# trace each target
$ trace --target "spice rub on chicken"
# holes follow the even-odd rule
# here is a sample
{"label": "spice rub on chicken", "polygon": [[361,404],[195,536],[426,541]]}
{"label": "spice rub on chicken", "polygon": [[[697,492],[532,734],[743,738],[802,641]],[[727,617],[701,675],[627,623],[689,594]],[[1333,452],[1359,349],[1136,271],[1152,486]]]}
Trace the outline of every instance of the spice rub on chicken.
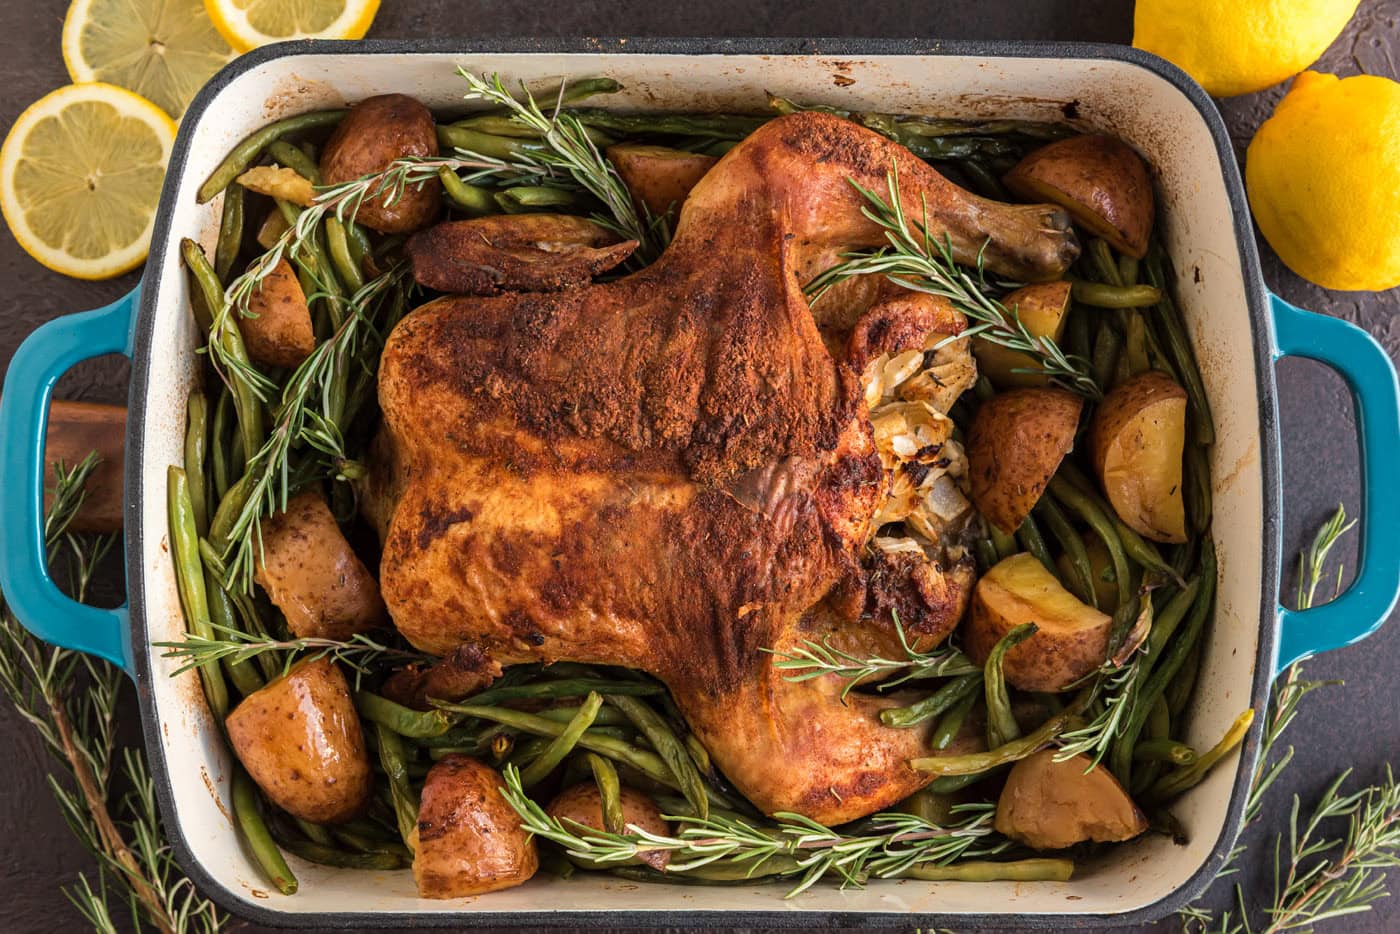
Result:
{"label": "spice rub on chicken", "polygon": [[885,728],[876,713],[899,699],[851,694],[844,704],[833,680],[785,681],[771,655],[814,637],[862,654],[897,651],[894,614],[922,648],[951,632],[965,607],[974,575],[957,539],[969,509],[958,480],[964,465],[946,410],[976,376],[958,314],[940,300],[869,281],[850,283],[809,304],[802,286],[846,250],[880,245],[883,231],[861,214],[862,199],[850,181],[879,191],[893,165],[908,203],[926,201],[931,234],[948,237],[957,258],[1023,281],[1059,276],[1078,253],[1067,216],[1050,206],[991,203],[959,189],[897,144],[834,115],[801,113],[771,121],[728,152],[684,201],[673,241],[656,263],[627,276],[553,291],[440,297],[405,317],[388,340],[378,380],[384,424],[372,511],[382,519],[381,590],[395,624],[415,646],[442,655],[469,645],[498,664],[568,660],[645,669],[665,683],[696,734],[737,789],[765,811],[791,810],[832,825],[890,805],[930,781],[906,762],[927,749],[921,731]]}

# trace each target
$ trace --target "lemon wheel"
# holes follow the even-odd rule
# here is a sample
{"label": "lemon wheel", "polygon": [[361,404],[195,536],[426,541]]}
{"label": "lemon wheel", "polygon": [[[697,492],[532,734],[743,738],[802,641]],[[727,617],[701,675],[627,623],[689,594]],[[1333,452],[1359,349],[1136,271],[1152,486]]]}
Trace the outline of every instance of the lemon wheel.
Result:
{"label": "lemon wheel", "polygon": [[175,124],[161,108],[131,91],[103,82],[64,86],[39,99],[18,117],[0,149],[0,208],[19,245],[35,259],[59,273],[85,279],[108,278],[133,269],[146,258],[165,169],[175,137]]}
{"label": "lemon wheel", "polygon": [[272,42],[306,38],[335,39],[359,39],[365,35],[378,10],[380,0],[203,0],[209,17],[225,40],[238,51],[243,52]]}
{"label": "lemon wheel", "polygon": [[63,58],[73,82],[103,82],[118,85],[142,95],[178,119],[193,96],[215,72],[234,57],[234,52],[212,24],[201,0],[74,0],[65,18],[62,39]]}

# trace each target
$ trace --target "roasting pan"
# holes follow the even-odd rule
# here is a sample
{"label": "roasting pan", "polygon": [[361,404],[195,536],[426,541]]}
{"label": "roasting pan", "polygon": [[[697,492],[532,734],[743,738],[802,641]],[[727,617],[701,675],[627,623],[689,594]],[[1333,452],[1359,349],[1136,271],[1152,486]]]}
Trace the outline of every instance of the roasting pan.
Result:
{"label": "roasting pan", "polygon": [[[789,901],[782,883],[713,888],[637,884],[585,873],[566,881],[540,877],[522,887],[473,899],[418,900],[410,872],[341,872],[292,860],[302,891],[287,898],[265,885],[230,825],[230,758],[192,672],[177,678],[151,641],[179,639],[183,627],[166,535],[166,466],[181,463],[186,396],[192,385],[197,337],[177,250],[181,236],[213,246],[221,204],[195,205],[195,190],[232,145],[255,128],[284,116],[398,90],[443,110],[462,106],[457,66],[523,80],[592,75],[616,77],[626,88],[604,105],[621,109],[763,111],[765,92],[852,109],[1061,120],[1122,136],[1153,164],[1182,306],[1215,414],[1219,438],[1211,456],[1221,587],[1186,739],[1199,748],[1214,742],[1243,707],[1265,708],[1274,674],[1299,657],[1354,642],[1377,628],[1393,608],[1400,585],[1400,487],[1375,478],[1400,450],[1397,374],[1381,346],[1352,324],[1296,309],[1265,291],[1238,169],[1221,118],[1205,93],[1180,71],[1155,57],[1125,47],[1049,43],[828,40],[608,40],[290,42],[245,54],[214,77],[182,118],[141,288],[108,307],[51,321],[23,343],[7,371],[0,414],[0,488],[11,492],[0,515],[0,585],[18,617],[41,638],[119,663],[135,681],[164,825],[184,867],[204,892],[238,915],[276,925],[365,926],[463,925],[760,926],[1042,927],[1137,923],[1166,915],[1200,893],[1221,867],[1235,839],[1263,724],[1258,717],[1242,748],[1181,801],[1177,812],[1191,837],[1184,847],[1154,835],[1098,857],[1065,883],[974,883],[875,882],[862,889],[819,886]],[[81,607],[59,594],[42,559],[43,428],[53,384],[77,360],[117,352],[133,359],[125,466],[125,545],[129,605],[112,611]],[[1363,516],[1358,580],[1337,601],[1301,614],[1279,606],[1281,502],[1274,361],[1290,353],[1319,360],[1340,372],[1353,390],[1362,455]]]}

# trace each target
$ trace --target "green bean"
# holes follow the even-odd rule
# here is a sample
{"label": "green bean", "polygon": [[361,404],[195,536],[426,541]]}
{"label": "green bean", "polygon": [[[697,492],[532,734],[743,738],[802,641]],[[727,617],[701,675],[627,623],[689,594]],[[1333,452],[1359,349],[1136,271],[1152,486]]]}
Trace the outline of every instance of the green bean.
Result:
{"label": "green bean", "polygon": [[[593,721],[592,728],[597,728],[603,726],[622,726],[632,723],[622,712],[614,708],[604,706],[597,713]],[[537,716],[563,723],[568,723],[576,714],[579,708],[578,704],[545,708],[532,712]],[[611,690],[619,685],[612,684],[600,690]],[[467,698],[472,703],[477,703],[476,698]]]}
{"label": "green bean", "polygon": [[[581,79],[556,81],[540,88],[527,91],[529,97],[533,98],[545,112],[595,95],[616,93],[622,89],[623,85],[612,78],[600,77],[591,77]],[[484,114],[507,114],[513,112],[508,105],[498,105],[480,111]]]}
{"label": "green bean", "polygon": [[[224,374],[231,381],[240,431],[247,457],[261,448],[263,439],[262,407],[251,387],[235,372]],[[181,255],[188,269],[192,272],[207,307],[215,316],[224,304],[223,288],[202,249],[196,242],[187,238],[181,241]],[[238,325],[228,316],[218,332],[209,334],[211,342],[216,342],[240,365],[252,368]]]}
{"label": "green bean", "polygon": [[687,733],[683,739],[686,750],[698,770],[704,775],[708,775],[714,772],[710,756],[707,749],[693,733]]}
{"label": "green bean", "polygon": [[404,868],[410,863],[395,852],[349,853],[312,842],[287,839],[282,841],[282,845],[290,852],[306,861],[335,868],[386,871]]}
{"label": "green bean", "polygon": [[379,695],[366,691],[355,691],[354,696],[355,707],[363,718],[377,724],[383,725],[399,735],[407,737],[428,737],[439,736],[448,731],[455,723],[455,719],[443,709],[419,711],[402,706]]}
{"label": "green bean", "polygon": [[1144,285],[1121,286],[1076,279],[1072,281],[1072,296],[1076,301],[1088,306],[1111,309],[1141,308],[1158,304],[1162,296],[1161,291],[1153,286]]}
{"label": "green bean", "polygon": [[209,519],[208,486],[205,467],[208,433],[208,409],[205,396],[197,391],[191,391],[187,403],[187,427],[184,443],[184,464],[195,527],[201,537],[207,532]]}
{"label": "green bean", "polygon": [[[618,865],[609,863],[606,870],[609,875],[635,882],[669,885],[703,886],[750,885],[762,884],[770,877],[796,871],[800,868],[793,857],[785,856],[769,856],[760,863],[752,861],[719,860],[688,868],[683,871],[659,871],[645,865]],[[599,868],[595,865],[589,867],[585,861],[579,860],[587,868]]]}
{"label": "green bean", "polygon": [[[630,682],[594,677],[579,677],[490,688],[468,698],[463,702],[478,706],[494,705],[509,700],[532,699],[530,700],[581,697],[595,691],[608,694],[649,696],[662,693],[665,689],[654,683]],[[599,723],[615,723],[620,722],[605,716]]]}
{"label": "green bean", "polygon": [[1198,784],[1215,764],[1242,742],[1253,721],[1255,713],[1250,707],[1239,715],[1219,742],[1189,765],[1184,765],[1168,773],[1149,789],[1145,797],[1148,801],[1160,803],[1176,797]]}
{"label": "green bean", "polygon": [[228,423],[233,413],[233,396],[228,388],[224,387],[215,406],[210,442],[211,460],[214,498],[222,500],[231,484],[234,471],[226,447],[229,430]]}
{"label": "green bean", "polygon": [[1197,759],[1197,752],[1186,744],[1170,739],[1144,739],[1136,744],[1133,750],[1133,760],[1140,762],[1164,762],[1182,766],[1194,763]]}
{"label": "green bean", "polygon": [[1098,609],[1097,593],[1093,581],[1093,570],[1082,538],[1053,498],[1042,496],[1033,509],[1033,513],[1039,515],[1058,542],[1073,571],[1066,585],[1080,600]]}
{"label": "green bean", "polygon": [[[203,570],[211,622],[217,627],[216,632],[225,629],[241,631],[234,614],[234,607],[231,597],[221,584],[221,578],[214,568],[205,565]],[[238,660],[230,655],[221,660],[222,667],[238,692],[245,697],[262,688],[266,684],[254,662],[248,659]]]}
{"label": "green bean", "polygon": [[1048,485],[1048,491],[1060,504],[1078,514],[1102,540],[1108,551],[1115,575],[1119,610],[1131,599],[1131,583],[1127,561],[1122,542],[1109,515],[1100,506],[1092,495],[1086,493],[1068,480],[1062,472],[1057,472]]}
{"label": "green bean", "polygon": [[214,267],[220,282],[226,282],[239,253],[243,239],[244,223],[245,188],[238,185],[230,185],[224,193],[219,234],[216,245]]}
{"label": "green bean", "polygon": [[1092,341],[1090,333],[1090,323],[1088,313],[1081,307],[1071,304],[1065,324],[1065,347],[1069,354],[1084,360],[1090,360],[1092,356]]}
{"label": "green bean", "polygon": [[[344,313],[340,284],[329,261],[325,247],[323,231],[318,229],[312,236],[302,241],[303,247],[292,258],[294,264],[310,278],[313,288],[309,291],[302,287],[308,296],[319,294],[330,316],[330,325],[337,329],[343,321]],[[300,206],[279,198],[274,200],[276,205],[291,226],[295,227],[304,209]]]}
{"label": "green bean", "polygon": [[976,539],[974,544],[979,562],[983,573],[999,562],[1000,558],[997,549],[990,537]]}
{"label": "green bean", "polygon": [[926,787],[935,793],[942,794],[952,794],[972,785],[989,777],[992,772],[998,770],[994,768],[988,770],[972,772],[964,774],[943,776],[933,781]]}
{"label": "green bean", "polygon": [[983,681],[983,671],[976,671],[950,680],[932,694],[907,707],[888,708],[880,711],[880,719],[884,725],[894,728],[909,728],[940,715],[960,701],[969,693],[975,693]]}
{"label": "green bean", "polygon": [[439,169],[438,175],[448,199],[453,207],[473,218],[496,214],[500,210],[491,190],[467,183],[451,169],[445,166]]}
{"label": "green bean", "polygon": [[1184,461],[1184,497],[1192,530],[1199,535],[1204,535],[1209,528],[1212,516],[1212,492],[1210,486],[1210,471],[1204,448],[1196,444],[1187,444]]}
{"label": "green bean", "polygon": [[565,213],[576,213],[583,210],[586,204],[586,198],[576,192],[560,188],[544,186],[518,186],[499,191],[494,194],[494,200],[503,212],[510,214],[536,212]]}
{"label": "green bean", "polygon": [[603,829],[610,833],[619,834],[625,832],[625,820],[620,795],[620,785],[616,769],[610,760],[593,752],[584,752],[584,758],[591,771],[600,796]]}
{"label": "green bean", "polygon": [[1117,260],[1118,277],[1122,285],[1133,285],[1139,283],[1140,263],[1138,258],[1125,254],[1119,256]]}
{"label": "green bean", "polygon": [[1121,349],[1121,337],[1113,323],[1103,320],[1098,326],[1094,338],[1090,361],[1092,372],[1096,383],[1105,388],[1109,387],[1113,376],[1116,370]]}
{"label": "green bean", "polygon": [[1190,410],[1195,417],[1193,421],[1193,436],[1198,445],[1214,444],[1215,434],[1211,411],[1201,375],[1183,320],[1168,290],[1165,268],[1165,255],[1160,243],[1154,239],[1150,245],[1145,264],[1147,280],[1161,291],[1162,296],[1156,317],[1162,326],[1167,353],[1174,361],[1183,386],[1187,393]]}
{"label": "green bean", "polygon": [[591,725],[602,703],[602,696],[595,692],[590,692],[562,732],[548,742],[535,760],[519,774],[523,787],[529,788],[546,778],[575,747],[580,737]]}
{"label": "green bean", "polygon": [[257,159],[268,145],[285,136],[304,131],[330,126],[339,122],[348,111],[342,109],[308,113],[286,118],[264,127],[247,137],[230,151],[223,161],[200,187],[197,193],[197,202],[203,204],[213,199],[219,192],[223,191],[249,166]]}
{"label": "green bean", "polygon": [[556,848],[541,848],[538,855],[539,865],[539,871],[547,875],[564,880],[571,878],[577,869],[571,860]]}
{"label": "green bean", "polygon": [[1150,672],[1171,638],[1180,622],[1194,604],[1201,585],[1201,578],[1194,577],[1169,600],[1161,613],[1157,615],[1148,637],[1146,651],[1142,663],[1145,672]]}
{"label": "green bean", "polygon": [[[1148,739],[1157,740],[1166,740],[1170,738],[1171,730],[1171,718],[1163,697],[1159,695],[1156,701],[1149,705],[1145,732]],[[1140,795],[1159,778],[1163,770],[1163,763],[1159,761],[1150,761],[1143,763],[1133,763],[1130,785],[1131,792],[1135,797]]]}
{"label": "green bean", "polygon": [[983,197],[998,201],[1007,201],[1011,200],[1008,193],[999,178],[992,172],[981,161],[973,159],[967,159],[956,163],[967,177],[975,192]]}
{"label": "green bean", "polygon": [[770,118],[727,114],[626,114],[594,108],[575,108],[568,112],[586,126],[616,134],[629,136],[647,134],[705,137],[742,140]]}
{"label": "green bean", "polygon": [[[199,537],[196,529],[185,470],[172,465],[167,469],[167,497],[170,549],[173,559],[180,598],[187,627],[195,636],[211,640],[216,638],[211,621],[204,574],[198,548]],[[210,710],[219,722],[223,721],[229,710],[229,699],[225,682],[219,666],[201,665],[198,669]]]}
{"label": "green bean", "polygon": [[1019,548],[1013,535],[1009,535],[998,528],[992,523],[988,522],[989,536],[998,556],[998,560],[1002,560],[1019,552]]}
{"label": "green bean", "polygon": [[268,153],[278,165],[291,169],[315,185],[320,185],[322,181],[321,174],[318,166],[305,152],[283,140],[277,140],[268,146]]}
{"label": "green bean", "polygon": [[235,819],[256,861],[269,881],[284,895],[296,894],[298,882],[271,836],[258,808],[256,791],[251,779],[242,768],[234,767],[232,779],[232,800]]}
{"label": "green bean", "polygon": [[1023,550],[1030,553],[1039,560],[1052,575],[1059,577],[1059,571],[1055,564],[1039,528],[1032,517],[1028,515],[1016,533],[1016,538]]}
{"label": "green bean", "polygon": [[1013,881],[1019,882],[1046,881],[1066,882],[1071,879],[1074,868],[1074,861],[1063,858],[1028,858],[1020,860],[1003,862],[971,860],[944,865],[933,863],[921,863],[904,870],[902,876],[923,881],[951,881],[974,882]]}
{"label": "green bean", "polygon": [[1127,378],[1135,376],[1152,369],[1148,345],[1148,336],[1146,324],[1141,314],[1135,311],[1129,311],[1124,313],[1125,333],[1124,353],[1121,358],[1126,369]]}
{"label": "green bean", "polygon": [[621,710],[648,741],[666,764],[683,794],[702,818],[708,818],[708,802],[705,783],[684,745],[663,718],[647,704],[627,695],[610,692],[606,695],[609,704]]}
{"label": "green bean", "polygon": [[1099,283],[1117,287],[1127,285],[1126,281],[1121,278],[1118,265],[1114,257],[1114,252],[1110,245],[1102,237],[1095,237],[1090,239],[1084,254],[1087,262],[1093,270]]}
{"label": "green bean", "polygon": [[1147,736],[1152,739],[1166,739],[1170,737],[1171,729],[1171,716],[1164,699],[1160,695],[1155,702],[1150,706],[1146,726]]}
{"label": "green bean", "polygon": [[1003,662],[1005,655],[1013,648],[1035,635],[1038,629],[1035,623],[1024,623],[1012,629],[995,644],[984,667],[984,694],[987,706],[987,743],[989,748],[997,748],[1013,741],[1021,736],[1021,730],[1012,712],[1004,677]]}
{"label": "green bean", "polygon": [[938,722],[930,741],[931,747],[936,750],[946,749],[959,735],[963,726],[971,712],[982,698],[982,694],[973,689],[968,691],[965,696],[945,712]]}
{"label": "green bean", "polygon": [[379,751],[379,760],[388,778],[388,784],[397,826],[404,845],[412,847],[412,841],[418,820],[418,805],[412,790],[406,764],[406,753],[401,736],[381,722],[376,722],[375,734]]}
{"label": "green bean", "polygon": [[535,156],[548,151],[548,145],[541,141],[520,139],[493,135],[453,125],[438,125],[436,132],[440,146],[444,149],[469,152],[492,159],[511,160]]}
{"label": "green bean", "polygon": [[[631,766],[647,777],[668,787],[680,788],[664,760],[660,756],[609,736],[600,735],[596,730],[587,730],[579,738],[578,746]],[[461,715],[503,724],[534,735],[558,736],[566,729],[566,725],[553,722],[526,712],[507,708],[487,707],[463,704],[445,708]],[[439,749],[431,751],[436,756]]]}
{"label": "green bean", "polygon": [[357,292],[364,284],[364,275],[352,257],[348,239],[344,226],[335,216],[329,216],[325,219],[324,226],[330,261],[337,275],[352,293]]}
{"label": "green bean", "polygon": [[294,818],[296,826],[314,843],[330,847],[334,846],[334,839],[331,833],[324,826],[307,821],[300,818]]}
{"label": "green bean", "polygon": [[1085,690],[1059,714],[1047,720],[1035,730],[1020,738],[985,752],[953,756],[922,757],[911,760],[909,764],[911,768],[941,776],[962,776],[979,774],[1027,757],[1054,740],[1086,707],[1092,694]]}
{"label": "green bean", "polygon": [[1170,714],[1173,718],[1179,717],[1188,704],[1193,692],[1198,675],[1204,646],[1198,642],[1187,656],[1177,674],[1168,684],[1163,694]]}

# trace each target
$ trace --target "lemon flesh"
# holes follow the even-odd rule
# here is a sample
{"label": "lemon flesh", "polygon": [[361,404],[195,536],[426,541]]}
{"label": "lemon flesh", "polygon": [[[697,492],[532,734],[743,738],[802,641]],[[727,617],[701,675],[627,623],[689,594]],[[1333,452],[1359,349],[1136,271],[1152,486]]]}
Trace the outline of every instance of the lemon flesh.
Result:
{"label": "lemon flesh", "polygon": [[174,124],[151,103],[123,89],[102,83],[62,87],[34,104],[18,118],[0,153],[0,205],[14,235],[26,252],[54,270],[72,276],[93,279],[117,275],[140,264],[148,249],[166,164],[174,138]]}
{"label": "lemon flesh", "polygon": [[1358,5],[1358,0],[1136,0],[1133,45],[1167,59],[1188,73],[1213,96],[1231,96],[1258,91],[1294,76],[1316,61],[1347,25]]}
{"label": "lemon flesh", "polygon": [[1300,276],[1327,288],[1345,290],[1384,290],[1400,285],[1400,142],[1400,82],[1377,76],[1336,77],[1307,71],[1298,77],[1271,117],[1261,127],[1247,149],[1246,183],[1250,204],[1261,232],[1283,261]]}
{"label": "lemon flesh", "polygon": [[271,42],[299,38],[345,39],[362,39],[372,22],[379,6],[379,0],[203,0],[210,19],[223,37],[237,50],[246,51]]}
{"label": "lemon flesh", "polygon": [[194,95],[235,53],[214,27],[201,0],[74,0],[64,23],[63,48],[65,62],[74,82],[102,81],[124,87],[147,98],[178,119]]}

